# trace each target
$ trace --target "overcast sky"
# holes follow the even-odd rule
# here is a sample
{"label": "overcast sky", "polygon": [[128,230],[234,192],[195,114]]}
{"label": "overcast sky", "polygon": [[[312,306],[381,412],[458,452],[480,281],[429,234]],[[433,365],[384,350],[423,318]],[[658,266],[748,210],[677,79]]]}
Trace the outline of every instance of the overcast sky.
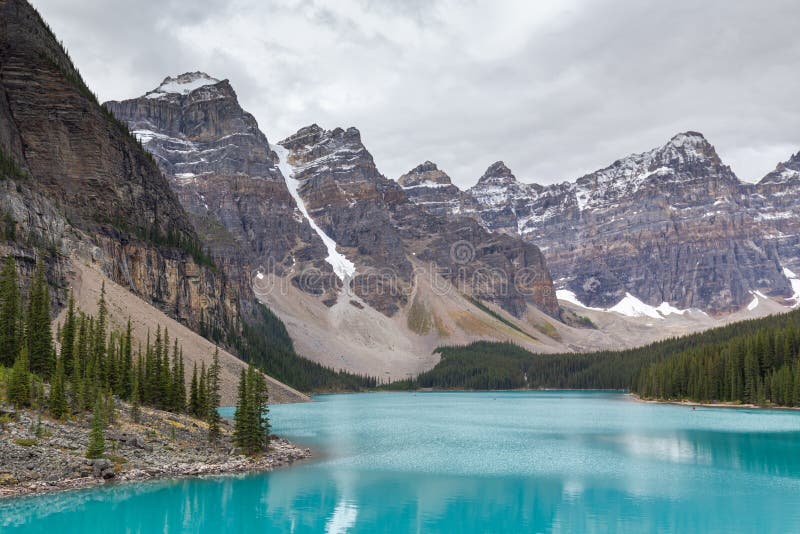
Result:
{"label": "overcast sky", "polygon": [[332,1],[196,0],[32,0],[67,47],[86,80],[102,100],[131,98],[157,87],[164,77],[198,69],[231,81],[243,107],[253,114],[272,143],[315,121],[325,128],[356,126],[384,175],[394,179],[424,160],[433,160],[461,186],[471,186],[492,162],[503,159],[521,181],[545,183],[572,180],[628,154],[661,145],[678,131],[701,130],[741,179],[755,181],[800,149],[800,3],[795,0],[553,0],[470,0],[336,0]]}

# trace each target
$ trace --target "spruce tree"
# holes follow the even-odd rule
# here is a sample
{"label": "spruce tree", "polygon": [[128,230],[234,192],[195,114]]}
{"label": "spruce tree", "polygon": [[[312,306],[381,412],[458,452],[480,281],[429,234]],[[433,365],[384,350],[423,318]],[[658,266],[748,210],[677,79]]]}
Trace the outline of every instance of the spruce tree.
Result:
{"label": "spruce tree", "polygon": [[255,367],[250,364],[254,378],[255,384],[251,401],[255,404],[257,412],[258,422],[259,440],[262,450],[268,449],[270,442],[270,438],[271,426],[269,420],[269,394],[265,376]]}
{"label": "spruce tree", "polygon": [[72,374],[75,347],[76,337],[76,328],[75,305],[73,292],[70,291],[67,313],[61,334],[61,338],[60,358],[63,364],[64,369],[64,373],[68,376]]}
{"label": "spruce tree", "polygon": [[31,376],[29,370],[27,347],[23,346],[14,364],[8,381],[7,392],[8,399],[16,408],[30,406],[31,402]]}
{"label": "spruce tree", "polygon": [[26,334],[31,371],[45,378],[49,378],[54,369],[49,309],[50,308],[49,289],[45,278],[43,264],[39,262],[30,292],[26,325]]}
{"label": "spruce tree", "polygon": [[177,338],[174,342],[173,357],[172,383],[170,388],[171,398],[171,411],[180,412],[185,410],[186,398],[185,384],[183,370],[183,359],[182,354],[179,350]]}
{"label": "spruce tree", "polygon": [[94,459],[102,457],[105,451],[105,441],[104,436],[105,424],[103,418],[103,405],[101,397],[98,396],[95,401],[91,424],[91,428],[89,436],[89,442],[86,454],[86,458]]}
{"label": "spruce tree", "polygon": [[220,430],[220,416],[218,410],[220,403],[220,374],[219,351],[216,347],[211,366],[210,366],[207,379],[207,401],[206,405],[207,415],[207,420],[209,424],[209,441],[215,441],[219,438]]}
{"label": "spruce tree", "polygon": [[122,376],[122,389],[121,393],[123,398],[130,398],[132,392],[133,380],[133,368],[132,343],[132,332],[131,321],[129,317],[127,324],[125,335],[123,339],[122,360],[123,360],[122,367],[123,371]]}
{"label": "spruce tree", "polygon": [[200,410],[198,392],[198,377],[196,361],[193,366],[193,372],[190,387],[189,409],[190,415],[199,416]]}
{"label": "spruce tree", "polygon": [[266,383],[263,374],[250,364],[246,372],[243,368],[240,378],[236,410],[234,418],[234,442],[247,454],[256,454],[265,450],[269,444],[270,425],[268,418],[268,393]]}
{"label": "spruce tree", "polygon": [[235,444],[247,453],[249,444],[247,433],[247,420],[249,411],[248,402],[248,396],[247,373],[243,367],[240,377],[237,394],[237,402],[234,417],[234,430],[233,439]]}
{"label": "spruce tree", "polygon": [[140,405],[139,384],[138,373],[133,373],[133,382],[131,394],[131,417],[133,421],[139,423],[141,415]]}
{"label": "spruce tree", "polygon": [[201,365],[198,382],[198,417],[199,417],[205,420],[207,416],[208,401],[207,380],[205,363],[201,361]]}
{"label": "spruce tree", "polygon": [[19,353],[20,338],[19,317],[19,292],[16,268],[16,263],[12,257],[8,256],[0,273],[0,310],[0,366],[12,367]]}
{"label": "spruce tree", "polygon": [[160,402],[159,407],[165,410],[171,410],[173,401],[172,390],[172,382],[169,352],[169,334],[165,327],[162,349],[162,363],[158,379],[158,386]]}
{"label": "spruce tree", "polygon": [[57,419],[62,419],[67,415],[68,409],[68,405],[65,390],[65,372],[63,360],[59,357],[56,366],[56,370],[51,383],[50,395],[48,404],[49,410],[52,416]]}

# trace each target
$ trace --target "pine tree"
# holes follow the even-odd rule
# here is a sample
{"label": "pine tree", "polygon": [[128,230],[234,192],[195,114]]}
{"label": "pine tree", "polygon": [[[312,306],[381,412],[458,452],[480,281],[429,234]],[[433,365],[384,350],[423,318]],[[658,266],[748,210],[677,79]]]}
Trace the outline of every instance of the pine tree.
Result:
{"label": "pine tree", "polygon": [[170,389],[171,397],[171,410],[177,412],[181,412],[185,410],[186,400],[186,396],[184,376],[182,351],[179,351],[177,338],[174,342],[173,357],[172,384]]}
{"label": "pine tree", "polygon": [[57,419],[61,419],[65,417],[68,411],[68,405],[65,390],[65,372],[63,360],[59,357],[56,366],[56,370],[51,383],[49,402],[49,410],[52,416]]}
{"label": "pine tree", "polygon": [[268,418],[268,395],[266,383],[263,374],[250,364],[247,371],[242,370],[239,384],[237,405],[234,420],[234,442],[247,454],[256,454],[265,450],[269,444],[270,425]]}
{"label": "pine tree", "polygon": [[234,433],[233,435],[234,443],[244,451],[247,452],[249,443],[247,432],[247,421],[249,412],[248,401],[248,393],[247,374],[244,368],[241,371],[238,387],[236,408],[234,415]]}
{"label": "pine tree", "polygon": [[133,382],[131,396],[131,417],[133,421],[139,423],[141,415],[140,405],[139,384],[138,373],[133,373]]}
{"label": "pine tree", "polygon": [[101,293],[98,302],[98,313],[93,325],[92,351],[93,355],[94,367],[95,387],[104,388],[110,385],[109,379],[110,375],[107,357],[106,331],[107,321],[107,308],[105,298],[105,283],[103,282],[101,288]]}
{"label": "pine tree", "polygon": [[158,386],[160,401],[159,407],[165,410],[171,410],[173,401],[172,390],[172,381],[170,365],[169,348],[169,334],[165,327],[162,349],[162,363],[158,379]]}
{"label": "pine tree", "polygon": [[30,292],[26,325],[26,334],[31,371],[45,378],[49,378],[54,369],[49,309],[50,309],[49,288],[45,279],[43,263],[39,262],[36,273]]}
{"label": "pine tree", "polygon": [[258,369],[251,365],[248,370],[252,372],[253,378],[252,377],[253,386],[252,395],[250,401],[254,406],[256,412],[258,437],[258,444],[261,450],[265,450],[269,447],[271,426],[269,420],[268,390],[265,377]]}
{"label": "pine tree", "polygon": [[201,361],[201,367],[198,382],[198,417],[199,417],[205,420],[207,416],[208,402],[207,380],[205,363]]}
{"label": "pine tree", "polygon": [[12,257],[8,256],[0,273],[0,310],[0,366],[12,367],[19,353],[20,343],[19,314],[19,292],[16,268],[16,263]]}
{"label": "pine tree", "polygon": [[28,360],[27,347],[23,346],[15,362],[10,375],[7,388],[7,396],[9,401],[16,407],[23,407],[30,406],[31,402],[31,379]]}
{"label": "pine tree", "polygon": [[216,347],[211,366],[209,369],[207,380],[207,401],[206,405],[207,415],[207,420],[209,424],[209,441],[215,441],[219,438],[220,430],[220,416],[218,410],[220,403],[220,374],[219,351]]}
{"label": "pine tree", "polygon": [[104,436],[105,424],[103,418],[103,405],[101,397],[99,395],[95,401],[91,424],[91,428],[89,436],[89,442],[86,454],[86,458],[94,459],[102,457],[105,451],[105,441]]}
{"label": "pine tree", "polygon": [[122,359],[123,361],[122,367],[123,371],[122,382],[122,389],[121,394],[123,398],[130,398],[132,392],[133,380],[132,332],[131,321],[129,317],[127,324],[125,335],[123,339]]}
{"label": "pine tree", "polygon": [[117,417],[116,402],[113,395],[112,391],[110,389],[106,389],[102,394],[103,403],[104,407],[104,421],[108,424],[112,424],[116,423]]}
{"label": "pine tree", "polygon": [[62,331],[60,337],[61,341],[60,358],[63,364],[64,369],[64,373],[68,376],[72,374],[76,336],[76,328],[75,305],[73,292],[70,291],[67,313]]}
{"label": "pine tree", "polygon": [[190,387],[189,410],[190,414],[197,416],[200,414],[200,409],[198,393],[198,379],[197,366],[195,361],[193,368],[193,372]]}

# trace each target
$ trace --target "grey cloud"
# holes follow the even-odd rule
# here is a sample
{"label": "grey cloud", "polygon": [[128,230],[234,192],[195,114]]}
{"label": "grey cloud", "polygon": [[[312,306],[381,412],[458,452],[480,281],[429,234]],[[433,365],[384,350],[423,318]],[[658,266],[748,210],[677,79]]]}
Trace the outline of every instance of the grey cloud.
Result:
{"label": "grey cloud", "polygon": [[679,130],[702,130],[742,179],[756,180],[800,147],[800,114],[795,103],[799,88],[800,41],[795,38],[800,5],[793,1],[733,2],[723,0],[651,2],[628,0],[576,0],[553,2],[454,0],[398,2],[386,0],[296,1],[216,0],[129,3],[119,0],[39,0],[34,3],[65,42],[91,87],[104,99],[133,97],[155,87],[165,76],[198,69],[230,79],[244,107],[254,114],[272,141],[314,121],[326,127],[357,125],[383,173],[393,179],[427,158],[438,163],[460,186],[471,186],[491,162],[502,158],[521,180],[546,183],[575,178],[633,152],[640,152],[661,144]]}

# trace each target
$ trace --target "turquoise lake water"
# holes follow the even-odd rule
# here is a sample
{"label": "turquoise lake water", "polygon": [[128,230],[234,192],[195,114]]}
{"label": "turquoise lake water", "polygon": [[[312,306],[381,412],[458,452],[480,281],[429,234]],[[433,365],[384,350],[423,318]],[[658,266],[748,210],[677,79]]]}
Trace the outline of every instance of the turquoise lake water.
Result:
{"label": "turquoise lake water", "polygon": [[562,392],[492,392],[484,393],[399,393],[319,396],[314,403],[272,407],[274,431],[316,450],[318,459],[264,475],[129,484],[0,502],[0,532],[93,533],[215,532],[223,533],[312,532],[726,532],[800,532],[800,412],[697,408],[635,403],[623,394]]}

